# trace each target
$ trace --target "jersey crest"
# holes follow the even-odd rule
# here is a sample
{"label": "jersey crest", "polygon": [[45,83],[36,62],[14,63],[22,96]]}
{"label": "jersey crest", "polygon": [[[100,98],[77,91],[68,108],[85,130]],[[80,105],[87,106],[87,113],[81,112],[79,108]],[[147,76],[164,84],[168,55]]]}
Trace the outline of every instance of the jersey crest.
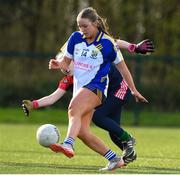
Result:
{"label": "jersey crest", "polygon": [[96,59],[98,54],[98,51],[96,50],[92,50],[90,57],[92,59]]}

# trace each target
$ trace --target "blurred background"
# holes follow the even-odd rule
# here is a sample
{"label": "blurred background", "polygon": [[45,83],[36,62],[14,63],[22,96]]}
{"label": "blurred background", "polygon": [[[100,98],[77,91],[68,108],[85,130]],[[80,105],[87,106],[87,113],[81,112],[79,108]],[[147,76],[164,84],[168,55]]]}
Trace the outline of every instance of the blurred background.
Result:
{"label": "blurred background", "polygon": [[[128,66],[131,71],[138,89],[149,100],[149,104],[135,104],[133,97],[125,107],[123,121],[123,123],[128,125],[169,126],[180,127],[180,41],[180,0],[87,0],[0,0],[0,98],[0,114],[1,122],[16,122],[18,115],[22,115],[21,102],[24,99],[37,99],[51,93],[57,88],[58,82],[63,75],[60,72],[48,70],[48,65],[49,59],[55,55],[73,31],[77,30],[76,23],[76,17],[78,13],[82,8],[90,6],[94,7],[101,16],[107,19],[110,29],[110,33],[116,38],[120,38],[133,43],[137,43],[144,39],[149,38],[154,42],[156,49],[153,54],[145,56],[133,54],[129,55],[127,51],[122,51]],[[71,97],[70,93],[52,107],[42,110],[44,116],[47,115],[57,118],[56,122],[60,122],[59,117],[59,110],[66,110]],[[47,116],[40,119],[45,121],[48,117]],[[56,112],[51,112],[53,108]],[[48,120],[52,121],[52,117]]]}

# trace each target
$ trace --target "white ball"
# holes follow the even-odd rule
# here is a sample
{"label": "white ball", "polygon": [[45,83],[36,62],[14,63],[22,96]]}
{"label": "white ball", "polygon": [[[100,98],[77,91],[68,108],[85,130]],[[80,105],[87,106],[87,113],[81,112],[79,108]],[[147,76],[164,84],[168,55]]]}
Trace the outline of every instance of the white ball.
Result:
{"label": "white ball", "polygon": [[37,131],[36,133],[36,137],[39,144],[45,147],[49,147],[49,145],[56,143],[58,143],[60,138],[60,134],[59,131],[55,125],[50,124],[47,124],[40,126]]}

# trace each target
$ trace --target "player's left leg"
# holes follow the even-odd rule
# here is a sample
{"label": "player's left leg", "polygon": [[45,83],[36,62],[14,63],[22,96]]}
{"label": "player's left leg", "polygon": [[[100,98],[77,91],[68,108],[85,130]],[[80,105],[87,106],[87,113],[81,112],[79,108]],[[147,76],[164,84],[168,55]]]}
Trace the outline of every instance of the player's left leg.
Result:
{"label": "player's left leg", "polygon": [[[128,163],[135,161],[137,157],[136,150],[135,152],[134,146],[136,143],[135,138],[130,134],[126,131],[123,129],[124,130],[121,136],[120,137],[116,135],[113,133],[109,132],[111,139],[123,152],[123,159],[125,163],[125,165],[130,164]],[[121,121],[122,107],[126,102],[126,100],[123,101],[119,100],[119,109],[117,110],[113,110],[109,117],[113,120],[116,121],[121,127]]]}
{"label": "player's left leg", "polygon": [[[134,148],[135,142],[136,144],[134,137],[126,131],[123,129],[124,130],[120,138],[119,136],[118,136],[113,133],[109,132],[111,139],[123,152],[123,160],[125,161],[125,165],[126,165],[131,162],[132,162],[136,159],[137,155],[135,150]],[[120,101],[119,108],[118,110],[113,110],[109,117],[114,121],[116,121],[121,127],[121,110],[124,103],[124,101]]]}
{"label": "player's left leg", "polygon": [[[99,106],[94,113],[92,120],[98,127],[102,128],[110,133],[112,134],[110,135],[116,135],[122,142],[129,139],[130,137],[130,135],[124,130],[120,126],[120,116],[121,112],[122,102],[115,97],[113,96],[109,96],[103,104],[104,105]],[[122,145],[118,146],[121,148],[122,148]]]}
{"label": "player's left leg", "polygon": [[114,152],[106,146],[105,145],[103,141],[91,132],[90,128],[90,124],[92,116],[92,113],[88,113],[90,114],[85,114],[87,115],[83,117],[81,121],[82,124],[81,127],[78,137],[79,138],[90,148],[95,151],[101,155],[109,161],[108,165],[104,168],[100,170],[109,170],[107,171],[113,170],[117,168],[119,168],[123,166],[124,164],[121,157],[118,157],[115,152]]}
{"label": "player's left leg", "polygon": [[125,101],[120,100],[113,96],[109,96],[106,100],[104,104],[102,106],[98,107],[93,116],[93,122],[98,126],[108,131],[113,142],[122,150],[123,150],[123,157],[126,163],[132,162],[136,157],[136,154],[134,148],[135,141],[133,137],[130,134],[120,127],[121,113],[121,108],[123,105]]}

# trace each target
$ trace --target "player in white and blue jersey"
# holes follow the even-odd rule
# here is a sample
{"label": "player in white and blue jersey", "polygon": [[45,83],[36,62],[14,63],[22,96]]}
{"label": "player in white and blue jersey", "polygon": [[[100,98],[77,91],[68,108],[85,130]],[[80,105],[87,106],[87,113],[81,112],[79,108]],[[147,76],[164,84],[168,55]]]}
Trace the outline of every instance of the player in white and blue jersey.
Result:
{"label": "player in white and blue jersey", "polygon": [[66,56],[70,58],[73,58],[74,62],[74,90],[73,94],[76,95],[76,94],[80,88],[84,87],[84,86],[92,91],[96,91],[97,90],[104,94],[104,92],[107,88],[108,81],[107,76],[107,75],[109,71],[111,62],[112,62],[116,59],[117,63],[123,60],[122,56],[120,52],[118,52],[118,57],[117,55],[112,42],[110,41],[108,36],[101,31],[99,31],[93,43],[88,44],[84,35],[82,32],[77,32],[73,33],[68,42],[67,52]]}
{"label": "player in white and blue jersey", "polygon": [[[136,157],[136,153],[133,146],[135,141],[130,134],[121,127],[120,128],[121,115],[121,111],[123,106],[127,101],[131,93],[126,83],[120,74],[117,70],[114,65],[111,65],[110,71],[108,75],[109,79],[109,85],[108,90],[107,97],[103,105],[99,106],[94,113],[92,119],[95,124],[100,127],[109,132],[111,139],[123,152],[123,159],[126,165],[127,164],[133,161]],[[40,99],[31,101],[29,100],[23,100],[23,109],[26,116],[29,116],[29,112],[33,109],[49,106],[60,100],[67,90],[72,92],[73,82],[73,63],[70,67],[70,72],[63,72],[67,75],[63,79],[59,81],[57,89],[51,94]],[[132,44],[128,42],[121,40],[116,40],[118,47],[123,48],[127,50],[131,53],[132,52],[144,54],[149,53],[154,51],[154,47],[152,41],[147,39],[137,44]],[[56,59],[61,60],[66,48],[66,44],[65,47],[61,47],[61,52],[57,54]],[[93,140],[89,140],[89,142],[93,142]]]}
{"label": "player in white and blue jersey", "polygon": [[118,168],[124,166],[124,161],[120,158],[111,150],[104,145],[101,140],[94,135],[90,132],[89,125],[91,121],[93,110],[102,103],[102,98],[105,93],[106,86],[108,85],[107,76],[110,68],[110,64],[114,61],[117,65],[116,66],[123,76],[136,100],[137,101],[148,102],[137,90],[135,86],[130,73],[125,63],[122,58],[120,51],[117,51],[115,46],[111,38],[107,34],[105,26],[103,21],[94,9],[90,8],[86,8],[80,12],[77,18],[77,23],[79,28],[81,32],[76,32],[70,37],[66,53],[63,59],[59,62],[56,60],[51,60],[49,65],[50,69],[62,69],[66,71],[68,70],[68,66],[73,58],[74,62],[74,84],[74,90],[73,97],[70,103],[68,112],[69,116],[69,123],[67,135],[65,140],[63,144],[53,144],[51,149],[57,152],[61,152],[70,158],[74,156],[73,146],[77,136],[85,138],[83,141],[86,142],[86,140],[93,139],[97,141],[97,143],[94,149],[110,161],[108,165],[104,170],[110,170]]}

